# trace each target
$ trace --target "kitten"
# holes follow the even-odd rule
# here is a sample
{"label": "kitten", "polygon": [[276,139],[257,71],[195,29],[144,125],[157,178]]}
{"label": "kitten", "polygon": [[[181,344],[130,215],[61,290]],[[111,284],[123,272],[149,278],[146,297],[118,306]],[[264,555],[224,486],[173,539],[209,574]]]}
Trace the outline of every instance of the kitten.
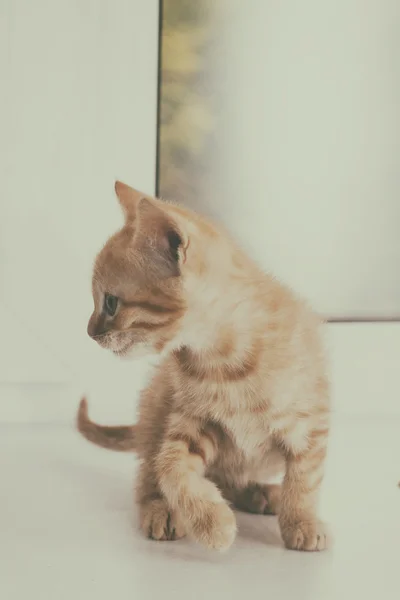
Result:
{"label": "kitten", "polygon": [[[141,460],[136,494],[142,527],[146,535],[157,540],[174,540],[186,534],[210,548],[227,549],[235,539],[236,521],[229,504],[254,513],[278,514],[282,537],[287,548],[312,551],[327,547],[327,530],[317,517],[318,498],[323,475],[330,419],[329,390],[319,320],[307,305],[274,278],[262,272],[220,228],[188,210],[146,196],[117,181],[115,190],[125,213],[125,226],[106,243],[96,260],[93,279],[94,311],[87,326],[90,337],[119,356],[130,356],[139,350],[161,354],[161,361],[150,385],[141,395],[139,420],[134,427],[104,427],[89,421],[86,400],[82,400],[77,421],[79,431],[92,442],[116,450],[136,450]],[[282,486],[267,482],[279,474],[284,474]]]}

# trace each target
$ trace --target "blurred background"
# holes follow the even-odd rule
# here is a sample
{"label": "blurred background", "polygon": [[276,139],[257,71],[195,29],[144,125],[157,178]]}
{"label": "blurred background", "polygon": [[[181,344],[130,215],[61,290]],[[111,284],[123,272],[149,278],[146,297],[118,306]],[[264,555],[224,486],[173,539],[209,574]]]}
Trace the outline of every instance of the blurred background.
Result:
{"label": "blurred background", "polygon": [[[0,158],[0,289],[1,323],[0,420],[69,420],[81,393],[88,390],[104,418],[132,417],[132,401],[147,376],[147,363],[119,363],[86,338],[86,324],[92,308],[90,281],[93,258],[106,239],[122,222],[112,189],[116,177],[144,191],[171,198],[222,221],[261,265],[305,295],[327,320],[348,323],[330,329],[336,370],[345,381],[349,369],[366,380],[365,387],[378,392],[381,385],[366,378],[382,348],[390,348],[384,364],[398,364],[392,341],[399,339],[396,322],[400,317],[400,238],[398,231],[400,220],[400,120],[400,3],[396,0],[307,0],[287,2],[276,0],[162,0],[0,0],[0,63],[2,72]],[[358,320],[388,323],[355,330],[351,323]]]}
{"label": "blurred background", "polygon": [[302,292],[327,319],[376,319],[400,317],[400,278],[397,274],[400,258],[400,196],[400,44],[399,40],[400,6],[397,0],[352,0],[285,2],[273,0],[243,2],[239,0],[199,1],[163,0],[159,191],[223,220],[261,264]]}

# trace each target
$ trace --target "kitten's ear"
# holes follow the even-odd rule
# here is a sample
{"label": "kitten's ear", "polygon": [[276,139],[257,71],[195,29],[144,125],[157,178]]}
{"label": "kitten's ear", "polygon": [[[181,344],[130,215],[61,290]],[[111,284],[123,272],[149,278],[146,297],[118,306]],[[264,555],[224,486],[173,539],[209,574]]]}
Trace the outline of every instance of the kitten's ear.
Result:
{"label": "kitten's ear", "polygon": [[146,198],[145,194],[131,187],[126,184],[116,180],[115,185],[115,192],[122,208],[127,222],[131,222],[135,220],[137,215],[137,208],[139,204],[142,199]]}
{"label": "kitten's ear", "polygon": [[151,200],[147,198],[142,198],[139,202],[137,208],[137,225],[136,238],[137,242],[146,252],[151,261],[151,265],[158,271],[158,276],[180,276],[180,266],[185,260],[185,253],[188,245],[186,236],[175,221],[158,205],[157,201]]}

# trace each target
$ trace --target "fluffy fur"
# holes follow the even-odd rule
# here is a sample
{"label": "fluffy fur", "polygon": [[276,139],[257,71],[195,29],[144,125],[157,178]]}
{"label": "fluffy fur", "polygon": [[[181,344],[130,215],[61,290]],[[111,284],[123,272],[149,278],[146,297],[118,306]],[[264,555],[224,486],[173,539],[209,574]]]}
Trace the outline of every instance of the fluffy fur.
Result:
{"label": "fluffy fur", "polygon": [[[161,362],[149,386],[141,395],[139,420],[134,427],[104,427],[89,420],[86,401],[82,401],[77,420],[78,428],[87,439],[102,446],[118,450],[135,450],[140,458],[137,497],[143,530],[147,536],[158,540],[175,539],[187,534],[210,548],[227,549],[236,536],[236,520],[229,504],[254,513],[277,514],[284,543],[288,548],[311,551],[324,549],[327,544],[327,529],[317,516],[318,497],[323,476],[330,420],[329,391],[319,319],[306,304],[275,279],[261,271],[221,229],[188,210],[144,195],[117,181],[116,192],[125,213],[125,226],[108,241],[96,260],[93,279],[94,310],[87,331],[101,345],[120,355],[131,356],[138,350],[161,353]],[[119,298],[115,317],[107,316],[104,303],[105,293]],[[271,478],[283,474],[283,485],[270,484]]]}

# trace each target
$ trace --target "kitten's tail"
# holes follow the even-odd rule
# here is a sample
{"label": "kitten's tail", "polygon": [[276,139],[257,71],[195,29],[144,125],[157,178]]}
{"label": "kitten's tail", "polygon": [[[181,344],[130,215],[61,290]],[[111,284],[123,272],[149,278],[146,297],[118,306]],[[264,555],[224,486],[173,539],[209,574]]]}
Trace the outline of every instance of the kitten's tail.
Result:
{"label": "kitten's tail", "polygon": [[89,441],[101,447],[117,451],[135,451],[135,426],[108,426],[100,425],[90,420],[88,413],[88,404],[86,398],[82,398],[78,411],[76,421],[76,425],[79,432]]}

